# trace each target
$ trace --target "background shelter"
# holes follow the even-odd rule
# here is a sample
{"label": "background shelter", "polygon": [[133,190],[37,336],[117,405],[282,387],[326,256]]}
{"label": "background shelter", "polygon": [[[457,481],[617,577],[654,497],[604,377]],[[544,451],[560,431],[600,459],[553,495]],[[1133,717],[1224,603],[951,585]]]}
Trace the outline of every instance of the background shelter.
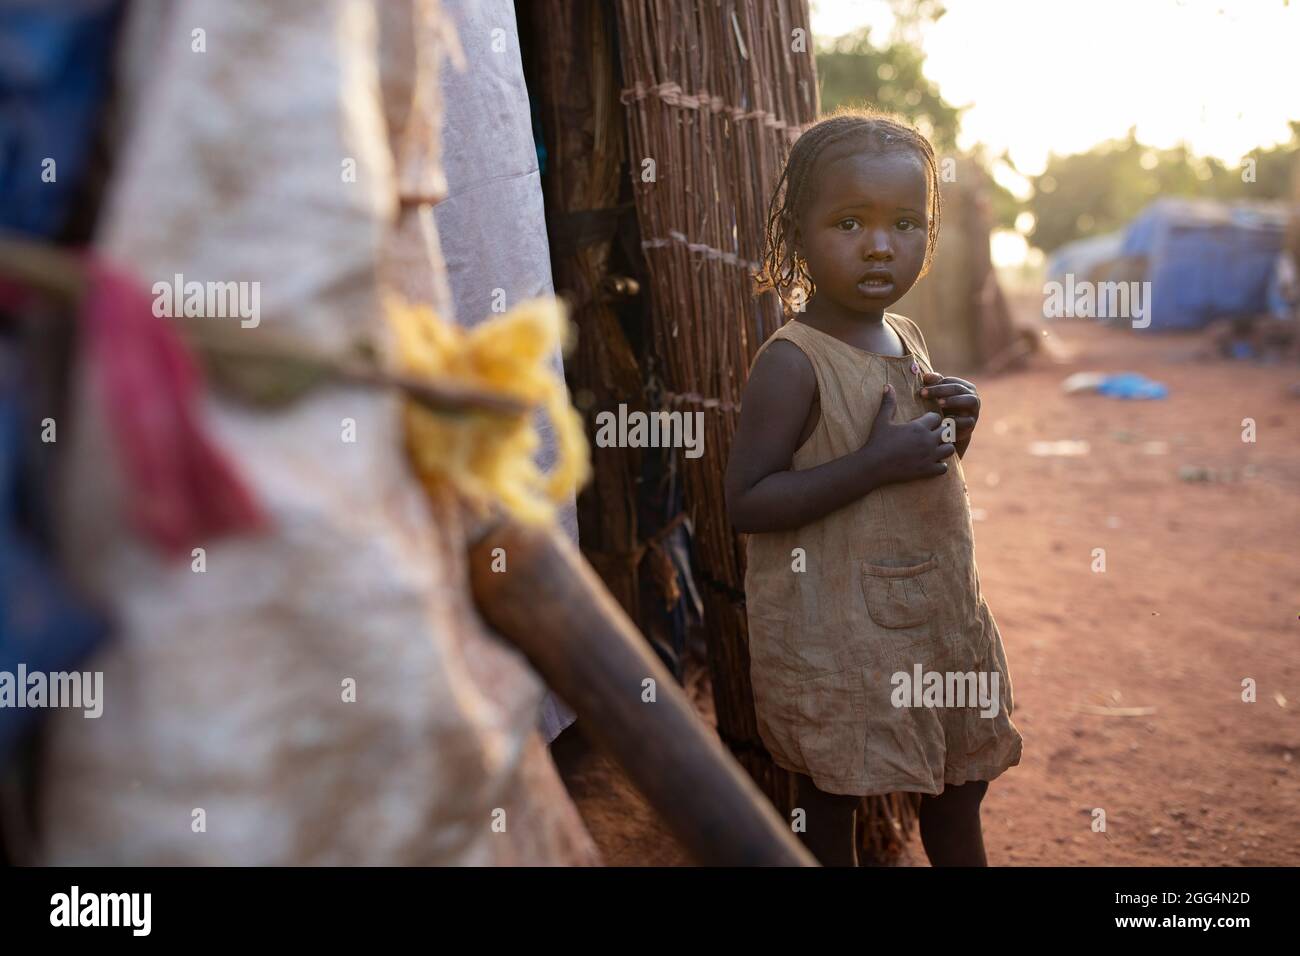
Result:
{"label": "background shelter", "polygon": [[1144,266],[1142,278],[1151,283],[1151,327],[1159,329],[1199,329],[1215,319],[1249,317],[1268,312],[1268,288],[1286,237],[1288,218],[1293,214],[1287,203],[1232,203],[1164,196],[1148,205],[1126,228],[1121,255]]}

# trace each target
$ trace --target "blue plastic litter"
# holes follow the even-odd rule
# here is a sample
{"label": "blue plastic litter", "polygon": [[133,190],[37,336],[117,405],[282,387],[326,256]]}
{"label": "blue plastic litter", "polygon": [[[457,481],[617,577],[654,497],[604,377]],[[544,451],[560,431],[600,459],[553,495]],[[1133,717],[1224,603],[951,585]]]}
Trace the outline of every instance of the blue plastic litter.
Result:
{"label": "blue plastic litter", "polygon": [[1112,374],[1104,378],[1097,388],[1098,394],[1124,399],[1165,399],[1168,394],[1168,388],[1162,383],[1147,378],[1140,374],[1132,372]]}

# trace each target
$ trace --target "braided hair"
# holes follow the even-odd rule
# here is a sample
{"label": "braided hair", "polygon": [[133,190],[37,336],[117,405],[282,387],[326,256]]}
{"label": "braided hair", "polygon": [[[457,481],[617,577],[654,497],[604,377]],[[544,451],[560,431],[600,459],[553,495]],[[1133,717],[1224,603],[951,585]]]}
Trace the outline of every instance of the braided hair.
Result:
{"label": "braided hair", "polygon": [[793,227],[816,195],[815,171],[818,159],[829,146],[860,138],[865,147],[878,151],[914,150],[922,158],[928,181],[928,230],[925,257],[920,275],[925,275],[931,264],[939,233],[941,210],[937,165],[933,148],[923,135],[900,119],[881,112],[858,109],[838,110],[807,128],[794,143],[770,202],[761,267],[755,277],[755,295],[772,288],[780,296],[786,315],[793,311],[791,290],[796,287],[804,289],[803,302],[810,300],[815,289],[806,261],[792,242]]}

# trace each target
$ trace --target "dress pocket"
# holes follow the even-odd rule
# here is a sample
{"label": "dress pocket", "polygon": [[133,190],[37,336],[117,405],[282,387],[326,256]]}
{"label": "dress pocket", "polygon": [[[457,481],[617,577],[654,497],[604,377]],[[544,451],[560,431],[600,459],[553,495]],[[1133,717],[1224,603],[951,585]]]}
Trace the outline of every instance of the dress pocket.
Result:
{"label": "dress pocket", "polygon": [[938,566],[937,557],[932,556],[922,563],[905,566],[884,566],[863,562],[861,582],[867,609],[873,621],[882,627],[895,629],[917,627],[934,617],[937,585],[937,576],[933,573]]}
{"label": "dress pocket", "polygon": [[806,767],[813,779],[834,786],[857,786],[864,771],[866,739],[866,692],[860,667],[853,667],[834,673],[822,675],[803,682],[798,686],[796,738]]}

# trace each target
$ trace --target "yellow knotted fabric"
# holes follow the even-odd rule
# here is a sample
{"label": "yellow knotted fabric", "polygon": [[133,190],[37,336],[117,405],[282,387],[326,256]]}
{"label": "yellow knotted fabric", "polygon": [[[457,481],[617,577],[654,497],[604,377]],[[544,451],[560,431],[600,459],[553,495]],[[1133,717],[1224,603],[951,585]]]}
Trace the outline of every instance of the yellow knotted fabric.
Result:
{"label": "yellow knotted fabric", "polygon": [[[422,483],[451,483],[471,505],[484,512],[496,503],[518,519],[531,524],[552,524],[556,505],[581,488],[591,478],[589,451],[580,414],[573,408],[564,381],[551,364],[557,345],[567,352],[575,333],[560,299],[541,297],[527,300],[503,314],[468,329],[441,321],[432,308],[391,297],[384,308],[396,336],[396,360],[403,372],[476,387],[525,402],[530,409],[521,415],[475,410],[453,415],[437,414],[408,400],[404,412],[408,453]],[[549,473],[542,471],[534,460],[540,441],[535,422],[535,409],[545,410],[556,435],[557,461]]]}

